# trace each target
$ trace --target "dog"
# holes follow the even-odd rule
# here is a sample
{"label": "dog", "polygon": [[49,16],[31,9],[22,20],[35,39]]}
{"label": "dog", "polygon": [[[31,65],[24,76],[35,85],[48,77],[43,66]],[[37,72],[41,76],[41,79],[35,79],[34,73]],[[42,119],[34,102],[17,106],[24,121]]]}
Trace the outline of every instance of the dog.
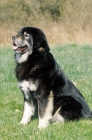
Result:
{"label": "dog", "polygon": [[24,108],[23,115],[22,119],[20,123],[23,124],[27,124],[31,120],[33,115],[35,114],[35,110],[37,109],[38,111],[39,123],[38,128],[45,128],[51,123],[64,123],[64,121],[71,120],[78,120],[81,118],[92,118],[92,112],[86,102],[84,98],[80,92],[74,85],[70,80],[64,73],[63,71],[57,63],[50,51],[50,49],[45,35],[42,30],[39,29],[34,27],[27,26],[21,28],[16,35],[12,36],[12,39],[13,49],[15,53],[14,58],[15,56],[16,66],[15,71],[16,77],[18,81],[18,85],[23,94],[24,98]]}

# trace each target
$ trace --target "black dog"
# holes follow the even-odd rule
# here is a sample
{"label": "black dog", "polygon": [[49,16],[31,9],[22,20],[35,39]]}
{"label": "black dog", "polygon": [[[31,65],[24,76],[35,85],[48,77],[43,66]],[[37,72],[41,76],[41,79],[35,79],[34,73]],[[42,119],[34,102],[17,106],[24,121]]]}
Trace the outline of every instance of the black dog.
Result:
{"label": "black dog", "polygon": [[39,123],[39,128],[43,128],[48,126],[50,122],[51,123],[55,123],[64,122],[64,120],[77,120],[81,118],[81,117],[88,118],[92,117],[92,113],[82,95],[69,79],[67,77],[57,63],[50,52],[49,46],[47,42],[46,38],[44,34],[40,29],[32,27],[22,27],[18,32],[18,34],[12,37],[13,47],[13,48],[15,52],[15,57],[16,63],[17,65],[15,70],[17,79],[18,79],[18,83],[19,87],[23,93],[24,97],[24,109],[23,116],[21,122],[23,124],[25,124],[29,122],[34,114],[36,108],[38,109]]}

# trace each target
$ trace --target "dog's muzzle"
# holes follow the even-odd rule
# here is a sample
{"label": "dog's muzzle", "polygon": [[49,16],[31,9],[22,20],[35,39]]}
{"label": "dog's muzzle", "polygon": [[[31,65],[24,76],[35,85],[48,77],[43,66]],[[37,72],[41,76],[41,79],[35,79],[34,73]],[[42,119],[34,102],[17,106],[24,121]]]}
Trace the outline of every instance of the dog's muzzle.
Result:
{"label": "dog's muzzle", "polygon": [[27,48],[27,45],[20,47],[18,47],[14,42],[13,44],[13,50],[16,51],[20,51],[24,52]]}
{"label": "dog's muzzle", "polygon": [[16,36],[13,36],[12,38],[13,46],[13,50],[16,51],[21,51],[22,53],[27,49],[27,45],[19,46],[15,43]]}

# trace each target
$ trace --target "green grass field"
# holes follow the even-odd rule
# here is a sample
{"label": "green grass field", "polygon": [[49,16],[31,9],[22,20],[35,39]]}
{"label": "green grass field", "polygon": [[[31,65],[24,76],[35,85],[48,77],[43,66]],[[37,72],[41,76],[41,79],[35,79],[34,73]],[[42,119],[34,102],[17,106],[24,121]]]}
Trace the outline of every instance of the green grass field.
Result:
{"label": "green grass field", "polygon": [[[7,46],[8,47],[1,47],[0,52],[0,140],[91,140],[92,138],[92,119],[90,120],[81,119],[81,120],[73,122],[65,122],[65,124],[64,125],[60,124],[54,125],[56,124],[50,124],[48,128],[41,130],[38,129],[38,117],[35,116],[31,122],[29,124],[25,125],[20,125],[19,123],[21,119],[22,115],[23,103],[23,98],[21,93],[19,89],[18,88],[16,79],[14,74],[14,70],[15,64],[13,56],[14,54],[12,50],[12,48]],[[87,102],[91,109],[92,109],[92,47],[91,45],[87,45],[79,46],[75,44],[71,44],[73,45],[61,45],[51,48],[51,51],[53,54],[58,63],[62,68],[70,79],[74,82],[85,98]]]}

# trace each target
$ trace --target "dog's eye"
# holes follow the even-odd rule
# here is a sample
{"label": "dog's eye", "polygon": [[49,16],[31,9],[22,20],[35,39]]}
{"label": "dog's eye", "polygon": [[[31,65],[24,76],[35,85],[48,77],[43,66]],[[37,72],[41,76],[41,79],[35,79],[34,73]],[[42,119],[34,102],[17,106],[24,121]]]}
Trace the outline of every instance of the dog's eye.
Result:
{"label": "dog's eye", "polygon": [[28,37],[29,37],[29,34],[26,34],[23,36]]}

